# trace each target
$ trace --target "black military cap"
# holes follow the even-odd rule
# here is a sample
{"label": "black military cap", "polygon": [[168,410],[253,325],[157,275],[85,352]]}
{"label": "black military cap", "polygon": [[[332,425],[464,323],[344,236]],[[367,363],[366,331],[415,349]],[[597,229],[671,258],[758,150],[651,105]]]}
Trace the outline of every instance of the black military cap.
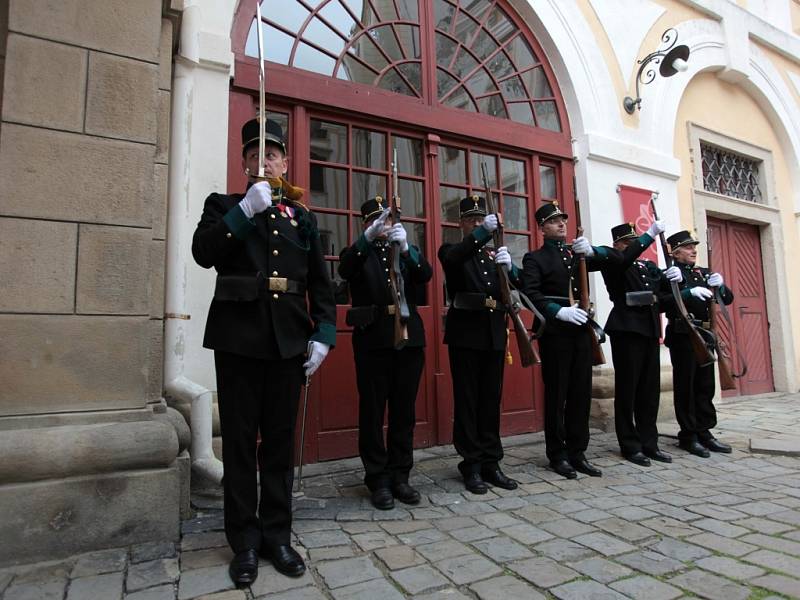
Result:
{"label": "black military cap", "polygon": [[689,231],[683,230],[671,235],[667,238],[667,242],[673,251],[677,248],[682,246],[689,245],[698,244],[700,241],[694,238]]}
{"label": "black military cap", "polygon": [[625,239],[634,238],[638,237],[635,228],[634,223],[625,223],[614,227],[611,229],[611,233],[613,241],[614,242]]}
{"label": "black military cap", "polygon": [[462,199],[459,206],[460,212],[460,217],[462,218],[470,216],[485,216],[487,215],[485,199],[473,194]]}
{"label": "black military cap", "polygon": [[385,209],[389,207],[387,200],[379,195],[373,198],[368,200],[362,204],[361,209],[362,220],[365,222],[381,214]]}
{"label": "black military cap", "polygon": [[[250,146],[259,142],[259,119],[255,118],[246,122],[242,128],[241,134],[242,138],[242,151],[243,155]],[[284,154],[286,154],[286,147],[281,126],[276,122],[268,118],[265,127],[265,138],[266,142],[270,142],[280,147]]]}
{"label": "black military cap", "polygon": [[535,218],[538,224],[541,225],[547,220],[557,216],[563,216],[564,219],[568,219],[567,213],[562,212],[557,202],[548,202],[535,211]]}

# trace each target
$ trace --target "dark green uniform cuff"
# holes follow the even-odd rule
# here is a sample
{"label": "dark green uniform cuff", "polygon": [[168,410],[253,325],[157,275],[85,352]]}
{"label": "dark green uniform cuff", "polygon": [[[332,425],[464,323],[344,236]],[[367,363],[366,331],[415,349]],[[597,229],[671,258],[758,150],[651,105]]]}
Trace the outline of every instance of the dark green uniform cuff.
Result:
{"label": "dark green uniform cuff", "polygon": [[554,302],[550,302],[545,308],[544,312],[546,317],[549,318],[554,319],[559,311],[562,307],[558,304]]}
{"label": "dark green uniform cuff", "polygon": [[419,260],[420,256],[418,251],[415,246],[409,246],[408,255],[403,259],[407,262],[412,266],[419,266],[420,261]]}
{"label": "dark green uniform cuff", "polygon": [[475,228],[472,233],[475,237],[478,242],[482,242],[488,239],[492,234],[482,225]]}
{"label": "dark green uniform cuff", "polygon": [[357,251],[362,254],[368,252],[370,244],[366,239],[365,235],[362,233],[356,241],[354,245]]}
{"label": "dark green uniform cuff", "polygon": [[248,219],[240,207],[237,205],[229,210],[224,216],[223,220],[227,225],[231,232],[239,239],[245,239],[255,227],[255,223],[253,219]]}
{"label": "dark green uniform cuff", "polygon": [[319,323],[318,327],[314,334],[311,336],[310,341],[320,342],[329,345],[332,349],[335,345],[336,333],[336,328],[334,324],[322,322],[324,323]]}
{"label": "dark green uniform cuff", "polygon": [[638,240],[642,245],[643,248],[647,248],[650,244],[652,244],[654,240],[649,234],[645,233],[640,236],[639,236]]}
{"label": "dark green uniform cuff", "polygon": [[513,279],[519,279],[520,273],[520,272],[517,266],[512,263],[509,275]]}
{"label": "dark green uniform cuff", "polygon": [[592,246],[596,255],[600,258],[604,260],[608,258],[608,253],[606,248],[604,247],[596,247]]}

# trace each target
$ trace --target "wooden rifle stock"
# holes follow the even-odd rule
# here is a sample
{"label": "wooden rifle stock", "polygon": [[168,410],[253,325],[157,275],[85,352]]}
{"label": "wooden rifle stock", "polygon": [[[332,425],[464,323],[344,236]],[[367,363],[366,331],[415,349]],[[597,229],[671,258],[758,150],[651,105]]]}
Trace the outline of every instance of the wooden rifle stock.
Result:
{"label": "wooden rifle stock", "polygon": [[[532,343],[529,334],[520,315],[521,305],[512,292],[508,272],[500,265],[495,264],[500,284],[500,291],[501,301],[507,309],[507,315],[511,319],[522,366],[527,367],[535,363],[541,363],[540,357]],[[485,163],[481,163],[481,169],[487,205],[487,210],[489,214],[495,213],[498,218],[498,227],[493,233],[493,242],[496,250],[505,245],[504,241],[502,217],[497,210],[488,180]]]}
{"label": "wooden rifle stock", "polygon": [[[680,288],[677,282],[670,282],[672,294],[677,308],[681,318],[686,325],[694,355],[697,361],[700,366],[705,366],[714,362],[715,358],[706,341],[698,331],[699,328],[693,322],[693,317],[689,314],[682,297]],[[665,234],[662,231],[659,235],[659,239],[665,259],[665,264],[668,269],[673,265],[673,261],[665,238]],[[652,195],[650,202],[654,221],[658,220],[655,204],[655,200]]]}
{"label": "wooden rifle stock", "polygon": [[[400,266],[400,257],[401,251],[398,243],[391,243],[390,248],[390,264],[389,277],[394,309],[394,348],[398,350],[402,349],[408,341],[408,329],[407,325],[410,314],[405,295],[405,287]],[[390,204],[390,214],[393,224],[400,223],[401,211],[398,183],[397,152],[394,148],[392,167],[392,198]]]}
{"label": "wooden rifle stock", "polygon": [[[590,299],[589,279],[585,256],[582,254],[576,254],[578,277],[578,281],[580,288],[580,294],[578,302],[578,306],[588,314],[589,318],[586,324],[586,328],[589,333],[591,343],[592,361],[593,366],[605,364],[606,362],[599,335],[603,333],[601,329],[599,334],[595,327],[600,327],[593,321],[594,313],[594,308]],[[577,195],[577,191],[573,177],[575,213],[578,238],[583,235],[583,229],[581,225],[580,214],[580,205]]]}

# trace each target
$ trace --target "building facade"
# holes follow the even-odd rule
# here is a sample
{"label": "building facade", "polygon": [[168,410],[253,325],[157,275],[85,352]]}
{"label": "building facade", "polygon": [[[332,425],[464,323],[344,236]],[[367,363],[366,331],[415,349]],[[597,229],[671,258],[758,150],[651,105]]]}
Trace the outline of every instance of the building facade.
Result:
{"label": "building facade", "polygon": [[[485,189],[479,175],[482,163],[503,212],[514,262],[542,242],[531,215],[542,202],[558,201],[596,244],[610,244],[610,227],[629,220],[646,229],[652,195],[669,232],[689,228],[714,252],[714,264],[737,293],[730,336],[739,341],[750,370],[731,395],[798,390],[800,280],[792,258],[800,248],[800,37],[800,4],[794,0],[323,0],[265,0],[262,4],[268,110],[287,132],[291,180],[303,188],[318,217],[339,305],[338,342],[311,386],[305,455],[310,463],[357,454],[357,399],[348,327],[343,323],[349,295],[336,273],[338,253],[359,235],[359,204],[376,194],[391,195],[391,155],[396,149],[403,214],[411,237],[432,262],[439,245],[457,235],[457,199]],[[222,472],[210,441],[218,429],[212,352],[202,349],[202,335],[215,275],[191,261],[191,236],[209,192],[242,191],[239,131],[257,107],[258,73],[254,0],[119,2],[73,0],[59,4],[6,1],[2,27],[2,124],[0,128],[0,281],[1,356],[0,443],[6,456],[0,481],[3,538],[19,541],[0,553],[1,563],[141,540],[176,538],[180,510],[185,510],[189,461],[198,475],[217,482]],[[417,401],[416,445],[427,446],[451,441],[452,398],[442,319],[448,300],[439,268],[418,304],[427,330],[426,364]],[[515,359],[504,380],[502,427],[505,435],[542,429],[542,400],[540,368],[523,369]],[[660,62],[641,65],[640,59],[682,45],[689,49],[686,72],[659,74]],[[593,296],[601,322],[611,308],[600,277],[594,277]],[[641,103],[629,114],[622,101],[639,90]],[[33,490],[42,503],[29,510]],[[596,373],[607,379],[613,364]]]}

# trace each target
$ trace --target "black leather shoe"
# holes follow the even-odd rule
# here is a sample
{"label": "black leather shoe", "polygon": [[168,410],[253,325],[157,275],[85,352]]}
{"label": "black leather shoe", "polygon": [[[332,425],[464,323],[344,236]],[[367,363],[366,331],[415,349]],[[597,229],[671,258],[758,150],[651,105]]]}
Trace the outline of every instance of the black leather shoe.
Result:
{"label": "black leather shoe", "polygon": [[629,461],[640,466],[647,467],[651,466],[651,462],[649,458],[641,451],[630,453],[627,454],[623,453],[624,458]]}
{"label": "black leather shoe", "polygon": [[479,494],[479,495],[487,493],[488,487],[479,473],[470,473],[464,476],[464,483],[467,490],[474,494]]}
{"label": "black leather shoe", "polygon": [[508,490],[515,490],[518,486],[518,482],[508,477],[498,468],[488,471],[483,471],[481,475],[484,481],[492,485]]}
{"label": "black leather shoe", "polygon": [[406,482],[400,482],[392,485],[391,492],[396,499],[405,504],[419,504],[421,497],[418,491],[416,490]]}
{"label": "black leather shoe", "polygon": [[672,456],[658,449],[655,450],[643,449],[643,454],[652,460],[667,463],[672,463]]}
{"label": "black leather shoe", "polygon": [[276,570],[287,576],[295,577],[299,577],[303,575],[306,569],[303,559],[290,545],[277,545],[262,547],[261,553],[264,558],[271,561]]}
{"label": "black leather shoe", "polygon": [[582,473],[592,477],[601,477],[603,472],[592,465],[584,458],[579,460],[570,461],[570,463],[575,470]]}
{"label": "black leather shoe", "polygon": [[704,458],[710,458],[710,453],[703,445],[696,441],[691,441],[689,442],[680,442],[679,447],[696,456]]}
{"label": "black leather shoe", "polygon": [[711,438],[707,440],[701,440],[700,443],[711,452],[726,453],[731,453],[732,449],[730,445],[721,442],[715,438]]}
{"label": "black leather shoe", "polygon": [[568,479],[575,479],[577,476],[575,469],[571,466],[569,462],[564,459],[559,460],[551,461],[550,466],[556,473]]}
{"label": "black leather shoe", "polygon": [[229,574],[231,579],[237,587],[242,587],[249,586],[255,582],[258,574],[258,552],[252,548],[236,554],[229,564]]}
{"label": "black leather shoe", "polygon": [[394,499],[391,490],[387,487],[379,487],[371,492],[371,501],[374,507],[381,510],[389,510],[394,508]]}

